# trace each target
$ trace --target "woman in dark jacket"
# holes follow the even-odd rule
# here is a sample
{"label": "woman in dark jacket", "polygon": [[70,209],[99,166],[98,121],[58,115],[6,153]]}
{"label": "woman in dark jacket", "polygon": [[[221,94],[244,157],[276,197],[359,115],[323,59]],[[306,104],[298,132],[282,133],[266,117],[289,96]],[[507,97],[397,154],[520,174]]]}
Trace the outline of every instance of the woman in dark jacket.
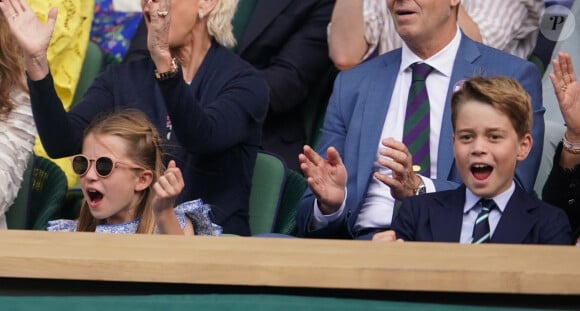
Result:
{"label": "woman in dark jacket", "polygon": [[173,159],[184,174],[185,187],[176,204],[198,198],[212,205],[214,222],[222,226],[225,233],[249,235],[248,208],[252,175],[257,151],[260,144],[261,130],[268,106],[268,86],[258,72],[226,48],[234,44],[231,22],[238,0],[142,0],[141,4],[148,29],[148,47],[151,58],[118,66],[113,66],[97,77],[80,102],[67,113],[56,93],[46,58],[46,52],[57,16],[56,8],[49,10],[47,24],[40,21],[24,0],[5,0],[0,3],[0,8],[8,19],[12,31],[23,49],[34,117],[43,145],[50,156],[55,158],[70,156],[80,152],[83,131],[94,117],[102,112],[126,108],[136,108],[142,110],[156,126],[164,139],[166,154],[165,163]]}

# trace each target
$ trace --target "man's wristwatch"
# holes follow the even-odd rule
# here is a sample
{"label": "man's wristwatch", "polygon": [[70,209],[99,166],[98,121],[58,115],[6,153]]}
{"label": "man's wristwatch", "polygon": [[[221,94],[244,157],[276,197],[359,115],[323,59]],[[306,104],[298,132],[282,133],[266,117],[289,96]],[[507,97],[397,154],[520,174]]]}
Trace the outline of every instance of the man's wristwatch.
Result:
{"label": "man's wristwatch", "polygon": [[420,178],[420,182],[417,187],[414,191],[415,196],[420,195],[426,193],[426,186],[422,178]]}
{"label": "man's wristwatch", "polygon": [[156,79],[161,81],[164,80],[168,79],[175,76],[178,72],[179,71],[178,68],[177,62],[175,58],[173,58],[171,62],[171,66],[169,71],[160,73],[155,69],[155,75]]}

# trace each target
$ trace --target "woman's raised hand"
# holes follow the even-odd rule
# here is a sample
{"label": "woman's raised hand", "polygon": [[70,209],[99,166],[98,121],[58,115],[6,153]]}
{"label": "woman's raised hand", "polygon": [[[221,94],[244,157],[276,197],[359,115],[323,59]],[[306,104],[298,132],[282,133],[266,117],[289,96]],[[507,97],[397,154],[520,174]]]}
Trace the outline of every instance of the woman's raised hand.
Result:
{"label": "woman's raised hand", "polygon": [[38,80],[44,78],[48,72],[47,52],[54,29],[57,16],[57,8],[51,8],[48,14],[47,22],[45,23],[40,20],[25,0],[2,0],[0,3],[0,8],[14,36],[23,50],[26,69],[29,76],[32,80]]}

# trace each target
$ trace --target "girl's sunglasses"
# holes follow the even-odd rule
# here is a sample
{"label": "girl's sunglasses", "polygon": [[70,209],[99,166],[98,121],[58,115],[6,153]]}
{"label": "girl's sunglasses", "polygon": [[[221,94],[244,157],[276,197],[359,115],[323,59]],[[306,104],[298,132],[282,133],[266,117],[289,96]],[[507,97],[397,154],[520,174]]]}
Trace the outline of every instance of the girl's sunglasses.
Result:
{"label": "girl's sunglasses", "polygon": [[88,159],[85,155],[80,154],[72,157],[72,166],[74,173],[81,177],[85,175],[90,167],[92,162],[95,162],[95,168],[96,172],[100,177],[104,178],[110,176],[114,168],[120,165],[124,165],[130,168],[135,169],[144,169],[144,168],[116,161],[108,157],[100,157],[96,159]]}

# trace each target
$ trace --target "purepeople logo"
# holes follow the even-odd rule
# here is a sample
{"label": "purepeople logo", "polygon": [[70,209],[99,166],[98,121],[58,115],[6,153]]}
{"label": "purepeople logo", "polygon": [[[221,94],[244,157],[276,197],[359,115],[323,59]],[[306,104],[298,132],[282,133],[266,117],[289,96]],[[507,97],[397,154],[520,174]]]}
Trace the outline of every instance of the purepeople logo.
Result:
{"label": "purepeople logo", "polygon": [[554,41],[560,41],[565,40],[572,35],[575,29],[575,17],[567,7],[560,5],[552,5],[547,7],[540,21],[540,32],[548,39]]}

